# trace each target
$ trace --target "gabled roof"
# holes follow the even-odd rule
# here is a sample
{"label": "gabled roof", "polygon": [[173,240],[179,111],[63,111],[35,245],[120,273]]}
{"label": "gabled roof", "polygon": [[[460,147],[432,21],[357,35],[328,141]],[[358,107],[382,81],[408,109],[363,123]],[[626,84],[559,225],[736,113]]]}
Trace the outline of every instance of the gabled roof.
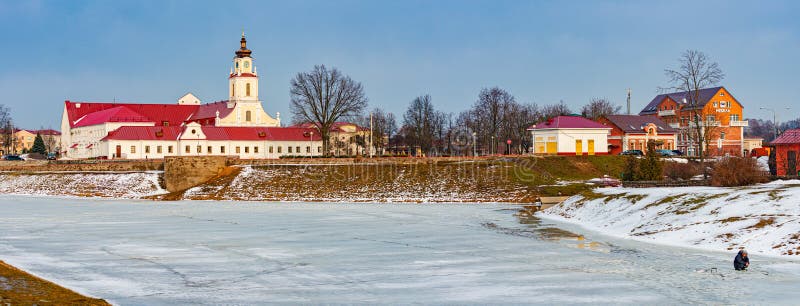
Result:
{"label": "gabled roof", "polygon": [[[314,129],[296,128],[266,127],[221,127],[203,126],[201,128],[206,140],[254,141],[309,141],[313,132],[313,142],[321,140],[318,133],[314,133]],[[115,140],[166,140],[173,141],[177,140],[182,133],[188,127],[172,126],[167,127],[159,126],[123,126],[111,132],[100,141]]]}
{"label": "gabled roof", "polygon": [[189,121],[216,118],[217,110],[221,119],[227,116],[232,112],[234,108],[227,108],[227,101],[217,101],[219,102],[208,103],[199,105],[199,108],[192,115],[189,119]]}
{"label": "gabled roof", "polygon": [[554,129],[612,129],[604,125],[583,117],[575,116],[558,116],[531,126],[526,130]]}
{"label": "gabled roof", "polygon": [[611,123],[626,133],[646,133],[643,129],[645,126],[651,123],[657,127],[659,133],[668,134],[672,134],[676,133],[676,130],[658,118],[654,116],[626,115],[608,115],[604,117]]}
{"label": "gabled roof", "polygon": [[113,131],[112,131],[100,141],[115,140],[169,140],[174,141],[178,139],[178,136],[182,130],[182,127],[178,126],[171,126],[167,127],[161,126],[123,126]]}
{"label": "gabled roof", "polygon": [[[658,95],[649,102],[639,114],[641,115],[650,114],[655,114],[658,110],[658,106],[664,99],[668,97],[680,105],[687,107],[690,102],[685,104],[682,102],[685,97],[687,101],[691,101],[691,98],[694,94],[694,92],[684,91],[682,92],[677,92]],[[720,87],[707,88],[698,90],[699,101],[697,101],[697,108],[703,108],[717,92],[725,87],[719,86]]]}
{"label": "gabled roof", "polygon": [[80,127],[94,125],[109,122],[153,122],[153,121],[131,110],[124,106],[117,106],[112,108],[107,109],[91,113],[79,118],[73,122],[74,127]]}
{"label": "gabled roof", "polygon": [[171,126],[179,126],[191,116],[201,105],[154,104],[118,103],[88,102],[65,101],[65,107],[70,127],[76,127],[77,120],[89,114],[122,106],[133,112],[147,118],[147,122],[154,122],[158,125],[165,121]]}
{"label": "gabled roof", "polygon": [[784,132],[774,140],[770,143],[773,144],[800,144],[800,129],[791,129],[793,130],[788,130]]}

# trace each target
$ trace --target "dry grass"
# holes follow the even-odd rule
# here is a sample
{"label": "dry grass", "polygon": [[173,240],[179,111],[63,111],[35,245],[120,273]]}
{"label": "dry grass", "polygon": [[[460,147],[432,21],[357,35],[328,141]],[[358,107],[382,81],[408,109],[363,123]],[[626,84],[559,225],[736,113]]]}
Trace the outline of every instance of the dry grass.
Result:
{"label": "dry grass", "polygon": [[5,305],[111,305],[104,300],[86,297],[48,281],[29,274],[21,270],[0,261],[0,304]]}

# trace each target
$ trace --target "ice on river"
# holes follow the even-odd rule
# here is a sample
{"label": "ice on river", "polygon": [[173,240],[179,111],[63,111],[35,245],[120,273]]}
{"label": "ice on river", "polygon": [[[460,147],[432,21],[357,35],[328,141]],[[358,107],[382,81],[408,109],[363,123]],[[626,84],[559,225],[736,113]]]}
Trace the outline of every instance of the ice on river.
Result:
{"label": "ice on river", "polygon": [[431,204],[368,204],[197,202],[158,202],[127,200],[70,199],[0,196],[0,259],[85,294],[102,298],[117,304],[159,304],[282,303],[481,304],[492,303],[597,304],[680,304],[690,303],[737,304],[789,304],[800,300],[798,263],[784,260],[753,258],[753,269],[745,273],[731,271],[732,254],[715,253],[621,240],[579,230],[571,225],[531,219],[520,222],[509,205]]}

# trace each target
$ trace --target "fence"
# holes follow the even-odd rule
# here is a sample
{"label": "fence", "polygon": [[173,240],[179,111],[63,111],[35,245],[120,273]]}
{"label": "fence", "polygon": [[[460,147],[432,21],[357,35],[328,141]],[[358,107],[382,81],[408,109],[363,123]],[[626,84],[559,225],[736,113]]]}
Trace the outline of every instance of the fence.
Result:
{"label": "fence", "polygon": [[702,186],[710,186],[710,182],[707,180],[687,180],[685,181],[623,181],[622,183],[623,187],[641,188],[654,187],[679,187]]}

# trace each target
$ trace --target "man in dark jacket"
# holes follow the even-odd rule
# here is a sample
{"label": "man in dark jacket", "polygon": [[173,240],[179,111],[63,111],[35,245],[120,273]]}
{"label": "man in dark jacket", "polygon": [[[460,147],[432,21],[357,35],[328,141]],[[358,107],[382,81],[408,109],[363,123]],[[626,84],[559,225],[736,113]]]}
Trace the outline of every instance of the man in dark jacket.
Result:
{"label": "man in dark jacket", "polygon": [[748,254],[746,250],[740,250],[736,256],[734,260],[734,266],[735,270],[740,271],[746,270],[749,266],[749,261]]}

